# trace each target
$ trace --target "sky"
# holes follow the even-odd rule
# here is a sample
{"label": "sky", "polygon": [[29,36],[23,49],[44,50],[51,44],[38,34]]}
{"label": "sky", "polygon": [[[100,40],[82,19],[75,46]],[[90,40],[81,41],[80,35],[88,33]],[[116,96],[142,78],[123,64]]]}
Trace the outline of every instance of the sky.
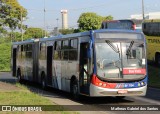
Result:
{"label": "sky", "polygon": [[[44,24],[46,28],[46,29],[50,30],[57,26],[60,28],[62,24],[61,19],[61,10],[63,9],[68,10],[68,24],[69,28],[73,28],[77,27],[77,21],[79,17],[82,13],[89,12],[94,12],[98,14],[98,15],[105,16],[112,15],[114,19],[126,19],[130,18],[130,15],[135,14],[141,14],[142,12],[142,0],[18,0],[18,1],[22,6],[28,10],[28,13],[27,18],[23,23],[27,25],[29,26],[27,27],[37,27],[44,28]],[[160,12],[160,0],[144,0],[144,9],[145,13],[154,12]],[[46,11],[44,17],[44,7]]]}

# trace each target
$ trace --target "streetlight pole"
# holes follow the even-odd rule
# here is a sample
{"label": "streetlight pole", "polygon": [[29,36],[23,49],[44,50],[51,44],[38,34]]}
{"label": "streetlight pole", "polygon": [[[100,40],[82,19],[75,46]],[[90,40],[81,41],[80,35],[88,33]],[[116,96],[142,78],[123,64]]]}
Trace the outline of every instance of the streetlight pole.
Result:
{"label": "streetlight pole", "polygon": [[58,23],[59,19],[57,17],[56,21],[57,19],[57,29],[58,27]]}
{"label": "streetlight pole", "polygon": [[144,7],[144,0],[142,0],[142,14],[143,22],[145,20]]}
{"label": "streetlight pole", "polygon": [[46,13],[45,4],[45,0],[44,1],[44,37],[46,37],[46,29],[45,16],[45,11]]}

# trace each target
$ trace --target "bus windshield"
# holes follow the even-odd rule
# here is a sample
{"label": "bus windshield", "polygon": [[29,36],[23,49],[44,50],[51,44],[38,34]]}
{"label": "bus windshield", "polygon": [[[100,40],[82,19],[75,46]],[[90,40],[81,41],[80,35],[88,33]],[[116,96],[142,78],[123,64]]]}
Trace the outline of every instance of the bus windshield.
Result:
{"label": "bus windshield", "polygon": [[[105,40],[105,42],[99,42],[95,43],[96,52],[97,68],[97,74],[98,76],[103,78],[104,79],[138,79],[144,77],[143,70],[141,70],[145,68],[145,53],[143,41],[136,40],[122,41],[113,41]],[[136,69],[139,71],[132,71],[135,73],[130,73],[129,69]]]}

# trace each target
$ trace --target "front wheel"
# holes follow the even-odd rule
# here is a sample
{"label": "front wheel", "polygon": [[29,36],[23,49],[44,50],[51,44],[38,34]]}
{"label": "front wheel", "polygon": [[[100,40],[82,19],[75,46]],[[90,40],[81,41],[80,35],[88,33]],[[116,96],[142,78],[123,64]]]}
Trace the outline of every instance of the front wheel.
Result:
{"label": "front wheel", "polygon": [[79,100],[80,97],[78,89],[78,82],[77,81],[73,81],[71,85],[71,92],[73,99],[78,100]]}
{"label": "front wheel", "polygon": [[157,66],[160,66],[160,54],[158,54],[160,53],[156,54],[155,58],[155,62]]}
{"label": "front wheel", "polygon": [[41,85],[42,89],[46,90],[44,89],[46,89],[46,82],[44,74],[42,74]]}
{"label": "front wheel", "polygon": [[20,83],[22,83],[21,74],[19,70],[17,72],[17,81]]}

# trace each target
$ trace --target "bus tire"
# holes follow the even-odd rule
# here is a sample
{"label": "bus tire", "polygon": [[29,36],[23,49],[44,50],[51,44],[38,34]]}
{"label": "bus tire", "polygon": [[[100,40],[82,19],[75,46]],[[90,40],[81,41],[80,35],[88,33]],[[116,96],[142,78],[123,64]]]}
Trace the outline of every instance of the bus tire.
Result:
{"label": "bus tire", "polygon": [[80,98],[79,92],[78,89],[78,84],[77,80],[74,80],[71,84],[71,93],[74,100],[79,100]]}
{"label": "bus tire", "polygon": [[156,53],[155,58],[155,64],[158,66],[160,66],[160,53]]}
{"label": "bus tire", "polygon": [[17,71],[17,81],[20,83],[22,83],[21,73],[19,69]]}
{"label": "bus tire", "polygon": [[41,78],[41,85],[42,89],[44,89],[45,91],[46,87],[46,82],[45,75],[46,74],[42,73]]}

